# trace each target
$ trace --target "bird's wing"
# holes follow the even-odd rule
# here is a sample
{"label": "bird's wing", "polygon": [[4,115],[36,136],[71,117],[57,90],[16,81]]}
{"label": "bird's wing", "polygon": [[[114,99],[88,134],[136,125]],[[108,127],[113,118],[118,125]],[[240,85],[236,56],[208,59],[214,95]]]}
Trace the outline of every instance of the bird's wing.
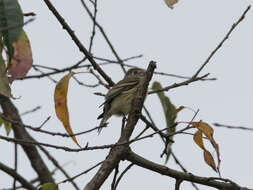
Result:
{"label": "bird's wing", "polygon": [[127,79],[127,83],[125,79],[124,79],[120,81],[111,88],[108,92],[105,97],[105,102],[98,107],[100,107],[105,104],[108,103],[110,103],[112,100],[123,92],[129,90],[134,87],[134,86],[138,84],[139,80],[136,76],[136,79],[135,77],[133,78]]}

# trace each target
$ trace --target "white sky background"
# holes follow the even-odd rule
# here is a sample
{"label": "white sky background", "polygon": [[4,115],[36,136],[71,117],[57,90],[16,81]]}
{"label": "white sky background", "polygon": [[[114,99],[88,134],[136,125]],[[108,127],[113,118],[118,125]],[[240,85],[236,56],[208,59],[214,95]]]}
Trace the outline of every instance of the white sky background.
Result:
{"label": "white sky background", "polygon": [[[150,60],[157,60],[157,71],[190,76],[200,67],[212,51],[223,38],[233,24],[241,15],[251,1],[227,0],[217,0],[207,1],[199,0],[185,1],[181,0],[173,10],[169,9],[163,1],[139,0],[110,0],[104,1],[98,0],[98,16],[97,20],[104,28],[119,55],[122,59],[136,55],[143,54],[143,58],[129,62],[137,66],[146,68]],[[201,73],[211,73],[210,77],[216,77],[218,81],[204,82],[198,82],[166,92],[176,106],[184,105],[200,111],[196,120],[201,119],[211,124],[215,122],[226,124],[252,127],[253,120],[252,113],[253,104],[252,100],[253,40],[253,10],[251,9],[244,20],[235,30],[230,37]],[[23,12],[33,12],[37,14],[35,21],[24,27],[31,42],[34,60],[34,64],[63,68],[79,61],[83,56],[71,39],[42,1],[20,0]],[[221,172],[223,177],[231,179],[243,186],[253,187],[252,174],[252,152],[251,148],[253,132],[215,128],[215,138],[220,146],[221,158]],[[24,123],[34,126],[38,126],[49,116],[53,116],[44,128],[53,131],[64,132],[63,127],[56,117],[54,111],[53,95],[55,84],[45,78],[14,82],[12,88],[14,96],[22,98],[13,101],[21,113],[40,105],[42,109],[32,114],[23,117]],[[97,116],[103,111],[97,107],[103,102],[103,98],[93,95],[94,92],[106,92],[105,88],[88,89],[78,85],[75,81],[71,79],[68,100],[72,129],[76,132],[84,131],[98,125]],[[174,152],[189,172],[202,176],[218,176],[204,163],[202,150],[195,145],[190,135],[177,135],[173,146]],[[81,5],[80,1],[54,0],[52,2],[86,47],[88,47],[92,26],[87,14]],[[118,189],[161,189],[174,188],[175,179],[162,176],[147,170],[135,166],[123,177]],[[57,158],[61,165],[72,160],[65,168],[72,176],[87,169],[99,161],[103,160],[108,153],[108,149],[75,153],[71,153],[59,150],[50,149],[51,153]],[[101,135],[97,136],[96,132],[78,138],[79,143],[84,146],[88,141],[90,146],[108,144],[116,142],[119,138],[121,118],[111,117],[109,127],[103,130]],[[158,136],[134,144],[132,147],[135,152],[155,162],[163,164],[165,160],[160,158],[163,146]],[[164,128],[165,122],[161,106],[156,95],[151,95],[147,99],[145,104],[150,110],[156,123],[159,128]],[[115,59],[107,45],[97,30],[93,54],[100,57]],[[76,148],[75,144],[69,139],[38,134],[33,132],[29,131],[38,141]],[[20,147],[18,172],[28,180],[36,177],[25,155]],[[0,145],[1,153],[0,161],[13,168],[13,144],[1,141]],[[115,82],[119,80],[124,76],[119,66],[109,65],[104,68]],[[152,81],[159,80],[165,86],[181,81],[175,78],[155,75]],[[11,187],[12,183],[9,176],[0,171],[0,188]],[[82,189],[96,172],[96,169],[88,174],[80,177],[76,181]],[[193,115],[192,111],[186,110],[179,114],[178,121],[189,121]],[[78,78],[85,83],[93,84],[96,80],[87,75],[79,75]],[[109,189],[112,181],[112,175],[100,189]],[[166,166],[180,170],[172,158]],[[59,186],[61,190],[73,189],[70,184],[66,183]],[[181,189],[194,189],[189,183],[183,182]],[[65,178],[58,171],[55,177],[57,183]],[[145,126],[139,121],[137,132]],[[53,77],[58,80],[64,75],[61,74]],[[126,166],[126,162],[120,165],[120,171]],[[0,133],[5,134],[4,128],[0,128]],[[212,189],[202,186],[198,186],[202,189]],[[37,74],[33,70],[28,74]],[[51,171],[55,167],[49,164]]]}

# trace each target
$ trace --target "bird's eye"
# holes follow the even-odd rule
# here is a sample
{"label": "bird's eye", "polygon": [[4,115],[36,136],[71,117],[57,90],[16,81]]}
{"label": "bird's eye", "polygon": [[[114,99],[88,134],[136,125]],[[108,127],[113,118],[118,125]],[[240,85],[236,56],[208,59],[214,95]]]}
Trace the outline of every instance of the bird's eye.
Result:
{"label": "bird's eye", "polygon": [[138,74],[138,71],[134,71],[133,74],[136,75]]}

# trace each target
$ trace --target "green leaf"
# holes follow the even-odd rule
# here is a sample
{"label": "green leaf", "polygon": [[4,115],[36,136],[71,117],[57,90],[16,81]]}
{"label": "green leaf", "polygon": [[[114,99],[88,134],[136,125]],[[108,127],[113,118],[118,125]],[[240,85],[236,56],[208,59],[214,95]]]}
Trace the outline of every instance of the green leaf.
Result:
{"label": "green leaf", "polygon": [[8,52],[9,60],[11,60],[13,56],[14,53],[13,42],[17,41],[21,31],[24,22],[23,19],[23,14],[19,4],[17,0],[0,0],[0,29],[7,29],[2,31],[1,32],[3,36],[5,46],[6,45]]}
{"label": "green leaf", "polygon": [[3,123],[3,120],[0,116],[0,127],[1,127]]}
{"label": "green leaf", "polygon": [[[175,106],[171,103],[170,99],[166,96],[165,96],[164,92],[158,92],[157,94],[159,98],[163,108],[164,114],[166,119],[166,123],[167,127],[168,127],[174,124],[175,120],[177,116],[177,110]],[[157,90],[162,88],[161,84],[158,82],[154,82],[152,86],[153,91],[154,90]],[[167,131],[170,135],[170,133],[175,132],[175,128],[171,128]]]}
{"label": "green leaf", "polygon": [[4,125],[7,137],[9,135],[12,128],[12,123],[7,121],[3,120]]}
{"label": "green leaf", "polygon": [[[168,127],[172,126],[175,122],[176,117],[178,112],[175,106],[171,103],[170,99],[166,96],[165,96],[164,92],[158,92],[157,94],[159,98],[162,105],[163,110],[166,120],[166,126]],[[161,84],[158,82],[154,82],[152,86],[153,91],[154,90],[158,90],[162,88]],[[170,149],[171,145],[169,142],[167,150],[167,154],[166,158],[165,163],[167,163],[171,153]],[[169,128],[167,131],[168,134],[174,133],[175,131],[175,127],[173,128]]]}
{"label": "green leaf", "polygon": [[0,53],[0,94],[1,94],[7,97],[11,97],[11,90],[9,85],[9,81],[7,76],[6,67],[2,56]]}
{"label": "green leaf", "polygon": [[42,188],[41,186],[39,190],[58,190],[58,185],[57,185],[53,183],[46,183],[42,185]]}

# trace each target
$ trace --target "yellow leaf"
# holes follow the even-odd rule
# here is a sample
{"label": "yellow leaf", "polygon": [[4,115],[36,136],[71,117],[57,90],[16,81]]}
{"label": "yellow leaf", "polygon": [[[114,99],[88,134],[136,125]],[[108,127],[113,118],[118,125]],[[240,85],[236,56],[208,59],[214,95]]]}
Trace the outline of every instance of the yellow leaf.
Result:
{"label": "yellow leaf", "polygon": [[[71,72],[63,77],[58,83],[55,88],[54,96],[55,108],[56,114],[58,118],[62,123],[64,126],[64,127],[68,134],[73,135],[69,120],[69,116],[67,104],[67,95],[69,83],[70,78],[76,73]],[[71,136],[72,140],[80,147],[75,137],[76,136]]]}
{"label": "yellow leaf", "polygon": [[193,137],[195,142],[201,149],[205,150],[204,143],[203,145],[203,141],[202,137],[203,139],[202,133],[199,129],[194,135]]}
{"label": "yellow leaf", "polygon": [[178,2],[178,0],[165,0],[165,2],[168,6],[169,8],[173,9],[174,7],[172,6]]}

